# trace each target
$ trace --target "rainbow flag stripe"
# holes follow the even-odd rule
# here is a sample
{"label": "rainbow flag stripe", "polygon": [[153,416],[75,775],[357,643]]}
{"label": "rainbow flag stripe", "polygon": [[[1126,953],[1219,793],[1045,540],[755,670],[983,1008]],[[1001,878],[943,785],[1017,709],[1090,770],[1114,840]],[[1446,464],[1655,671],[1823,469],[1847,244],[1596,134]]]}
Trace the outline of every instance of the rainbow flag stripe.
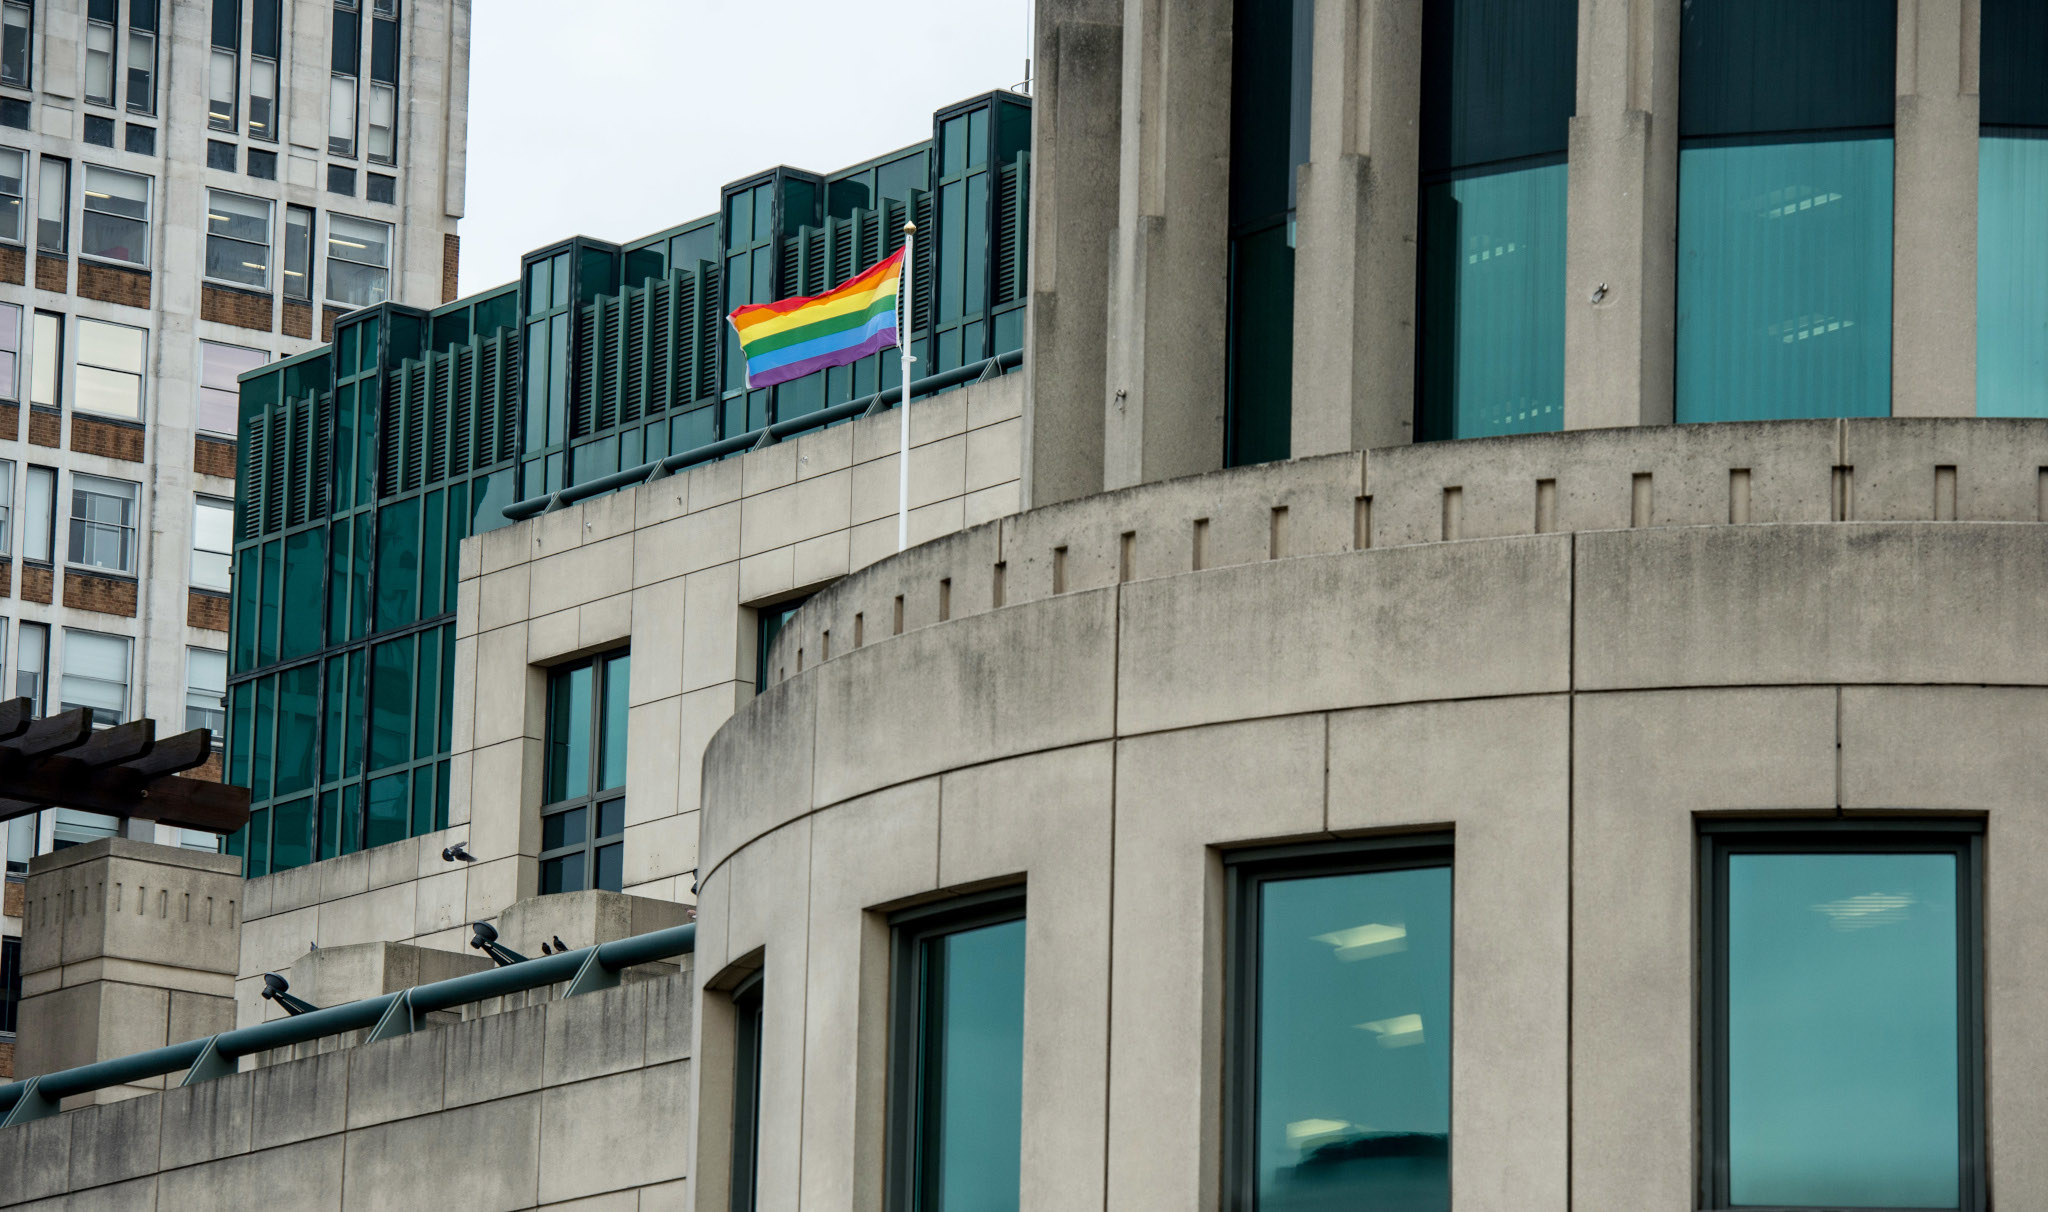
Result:
{"label": "rainbow flag stripe", "polygon": [[757,388],[793,380],[825,368],[847,365],[864,356],[896,346],[898,330],[896,308],[903,254],[900,250],[830,291],[813,297],[795,297],[770,303],[742,305],[728,315],[747,363],[747,387]]}

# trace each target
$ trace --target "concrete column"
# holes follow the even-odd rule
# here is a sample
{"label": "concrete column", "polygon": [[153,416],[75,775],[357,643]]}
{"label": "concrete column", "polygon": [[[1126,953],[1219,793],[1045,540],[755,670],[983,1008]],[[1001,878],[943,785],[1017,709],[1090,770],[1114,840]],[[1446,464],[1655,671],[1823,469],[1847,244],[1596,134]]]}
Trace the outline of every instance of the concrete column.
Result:
{"label": "concrete column", "polygon": [[1309,161],[1299,171],[1292,396],[1291,452],[1295,457],[1410,443],[1413,439],[1419,100],[1422,14],[1420,0],[1319,0],[1316,6]]}
{"label": "concrete column", "polygon": [[1227,237],[1232,5],[1229,0],[1125,0],[1118,225],[1111,254],[1103,488],[1112,489],[1216,469],[1223,461],[1227,292]]}
{"label": "concrete column", "polygon": [[1580,0],[1577,111],[1569,130],[1565,426],[1574,429],[1670,423],[1673,419],[1680,0]]}
{"label": "concrete column", "polygon": [[1895,131],[1892,412],[1897,416],[1975,416],[1979,103],[1978,88],[1979,8],[1975,0],[1902,0],[1898,12],[1896,127]]}
{"label": "concrete column", "polygon": [[[61,850],[32,859],[27,880],[22,962],[22,993],[15,1058],[17,1077],[38,1075],[217,1033],[235,1026],[233,983],[239,952],[240,859],[116,837]],[[164,1085],[160,1077],[136,1086],[117,1087],[65,1101],[70,1105],[120,1100]]]}
{"label": "concrete column", "polygon": [[1022,506],[1030,509],[1102,490],[1109,266],[1108,251],[1117,227],[1123,36],[1123,0],[1043,0],[1037,11],[1031,180],[1030,305],[1027,309]]}

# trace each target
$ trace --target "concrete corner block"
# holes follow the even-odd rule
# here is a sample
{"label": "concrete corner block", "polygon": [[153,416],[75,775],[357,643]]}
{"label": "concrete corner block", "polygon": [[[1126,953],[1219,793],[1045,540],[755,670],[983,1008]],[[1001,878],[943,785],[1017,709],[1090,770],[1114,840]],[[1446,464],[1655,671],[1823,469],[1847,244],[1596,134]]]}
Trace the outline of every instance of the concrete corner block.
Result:
{"label": "concrete corner block", "polygon": [[499,1099],[539,1089],[545,1055],[547,1007],[536,1005],[475,1018],[441,1030],[445,1037],[444,1105],[450,1108]]}
{"label": "concrete corner block", "polygon": [[62,1194],[66,1190],[69,1172],[72,1128],[67,1116],[55,1116],[0,1130],[0,1205],[10,1205]]}
{"label": "concrete corner block", "polygon": [[683,924],[687,919],[685,908],[679,904],[600,890],[530,896],[504,909],[496,926],[505,945],[528,956],[540,954],[540,945],[559,936],[570,950]]}
{"label": "concrete corner block", "polygon": [[345,1053],[348,1066],[346,1127],[351,1131],[374,1124],[429,1114],[442,1109],[447,1029],[429,1029],[375,1043],[361,1045]]}
{"label": "concrete corner block", "polygon": [[644,982],[647,1000],[645,1063],[651,1066],[688,1058],[692,1055],[695,1026],[695,1007],[698,990],[693,961],[692,967],[674,976]]}
{"label": "concrete corner block", "polygon": [[244,1072],[191,1086],[175,1086],[163,1092],[160,1165],[168,1171],[249,1151],[253,1124],[252,1091],[255,1074]]}
{"label": "concrete corner block", "polygon": [[[540,1132],[547,1143],[539,1173],[539,1200],[545,1203],[683,1178],[688,1152],[681,1144],[690,1134],[690,1063],[678,1062],[543,1090]],[[638,1134],[617,1131],[619,1123],[653,1125],[676,1147],[648,1148]]]}
{"label": "concrete corner block", "polygon": [[1892,418],[1842,421],[1842,462],[1852,480],[1849,521],[1938,520],[2037,522],[2041,517],[2040,469],[2048,466],[2048,424],[2038,419],[2004,418]]}
{"label": "concrete corner block", "polygon": [[157,1170],[160,1156],[160,1133],[163,1099],[158,1093],[79,1109],[63,1116],[72,1127],[68,1186],[75,1191],[136,1178]]}
{"label": "concrete corner block", "polygon": [[259,1151],[315,1137],[339,1133],[344,1129],[348,1092],[348,1053],[330,1052],[271,1065],[256,1071],[253,1076],[251,1149]]}
{"label": "concrete corner block", "polygon": [[775,684],[753,700],[712,737],[703,758],[704,802],[718,806],[703,817],[700,863],[713,867],[746,841],[809,809],[812,794],[812,752],[818,708],[818,683],[841,663],[836,661],[822,667],[820,672]]}

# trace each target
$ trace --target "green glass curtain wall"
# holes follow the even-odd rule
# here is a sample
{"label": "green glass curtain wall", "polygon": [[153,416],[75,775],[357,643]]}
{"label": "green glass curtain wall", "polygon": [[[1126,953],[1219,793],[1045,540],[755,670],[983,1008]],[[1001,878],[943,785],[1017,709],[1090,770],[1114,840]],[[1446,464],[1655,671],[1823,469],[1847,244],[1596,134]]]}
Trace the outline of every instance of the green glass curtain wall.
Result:
{"label": "green glass curtain wall", "polygon": [[1684,6],[1681,21],[1679,217],[1675,415],[1679,422],[1889,415],[1890,407],[1893,124],[1897,13],[1886,0],[1812,0],[1783,4],[1704,0]]}
{"label": "green glass curtain wall", "polygon": [[2048,7],[2035,0],[1982,0],[1981,30],[1977,335],[1977,412],[1984,416],[2048,416],[2048,222],[2048,88]]}
{"label": "green glass curtain wall", "polygon": [[1307,161],[1314,16],[1313,0],[1236,0],[1232,43],[1229,193],[1228,304],[1225,399],[1225,465],[1239,466],[1288,458],[1291,450],[1291,386],[1297,169]]}
{"label": "green glass curtain wall", "polygon": [[1255,1115],[1251,1185],[1257,1212],[1335,1208],[1398,1208],[1406,1212],[1450,1212],[1451,868],[1429,867],[1267,879],[1257,884],[1253,1027]]}
{"label": "green glass curtain wall", "polygon": [[1495,436],[1562,429],[1564,382],[1563,351],[1568,123],[1575,107],[1576,3],[1572,0],[1433,0],[1423,11],[1416,375],[1416,432],[1419,440]]}

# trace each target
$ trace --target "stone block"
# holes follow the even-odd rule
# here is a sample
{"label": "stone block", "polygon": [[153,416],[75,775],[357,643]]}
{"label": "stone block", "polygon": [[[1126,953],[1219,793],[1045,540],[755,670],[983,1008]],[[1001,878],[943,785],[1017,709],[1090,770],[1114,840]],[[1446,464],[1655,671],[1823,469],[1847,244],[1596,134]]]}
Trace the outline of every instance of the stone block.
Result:
{"label": "stone block", "polygon": [[249,1151],[252,1134],[252,1090],[255,1074],[244,1072],[190,1086],[175,1086],[162,1092],[162,1115],[160,1164],[164,1170],[172,1170]]}
{"label": "stone block", "polygon": [[819,684],[845,663],[837,660],[824,666],[817,675],[773,685],[740,709],[748,722],[745,728],[724,728],[713,737],[703,759],[704,800],[721,807],[703,819],[699,861],[706,869],[717,866],[741,844],[808,810],[811,805],[813,754]]}
{"label": "stone block", "polygon": [[644,982],[627,982],[616,987],[552,1002],[546,1008],[546,1039],[542,1085],[554,1086],[641,1067],[645,1059],[646,995]]}
{"label": "stone block", "polygon": [[504,909],[496,924],[503,944],[528,956],[539,955],[541,943],[559,936],[571,950],[683,924],[688,919],[684,905],[599,890],[585,890],[577,892],[530,896]]}
{"label": "stone block", "polygon": [[694,1008],[697,994],[697,985],[694,970],[686,970],[675,976],[643,982],[647,997],[645,1061],[650,1066],[689,1058],[692,1054],[692,1042],[695,1026]]}
{"label": "stone block", "polygon": [[[256,1153],[235,1156],[163,1173],[159,1179],[158,1209],[213,1208],[227,1209],[290,1208],[295,1212],[338,1212],[343,1206],[343,1137],[335,1135]],[[403,1203],[366,1206],[381,1209],[409,1206]]]}
{"label": "stone block", "polygon": [[518,623],[530,617],[529,602],[530,564],[520,563],[505,569],[482,576],[477,583],[477,625],[472,634]]}
{"label": "stone block", "polygon": [[[346,1123],[350,1131],[375,1124],[430,1114],[442,1109],[447,1030],[438,1028],[416,1032],[380,1042],[360,1045],[344,1053],[348,1066]],[[460,1156],[442,1159],[442,1165],[462,1165],[466,1159]]]}
{"label": "stone block", "polygon": [[369,887],[375,889],[405,883],[418,877],[420,841],[415,837],[403,839],[372,848],[364,852],[369,856]]}
{"label": "stone block", "polygon": [[762,495],[794,482],[797,474],[799,449],[792,443],[779,443],[762,449],[749,451],[736,461],[740,464],[742,496],[748,498]]}
{"label": "stone block", "polygon": [[245,976],[289,967],[293,960],[307,952],[309,943],[317,942],[320,909],[307,908],[244,923],[241,933],[241,956],[238,972]]}
{"label": "stone block", "polygon": [[784,546],[743,558],[739,564],[738,596],[741,602],[762,603],[786,596],[797,587],[794,578],[793,548]]}
{"label": "stone block", "polygon": [[[1993,418],[1925,419],[1844,420],[1840,461],[1852,477],[1847,521],[1906,521],[1939,520],[2041,522],[2041,469],[2048,466],[2048,429],[2037,421]],[[1951,469],[1952,477],[1939,475],[1942,468]]]}
{"label": "stone block", "polygon": [[964,478],[964,490],[969,492],[1020,479],[1022,463],[1021,446],[1023,423],[1020,417],[967,432],[966,437]]}
{"label": "stone block", "polygon": [[[408,939],[413,935],[416,915],[416,890],[411,882],[375,888],[366,893],[320,906],[316,939],[322,948]],[[417,860],[408,854],[408,865]]]}
{"label": "stone block", "polygon": [[743,505],[734,501],[646,527],[635,533],[635,585],[642,585],[677,577],[738,559],[740,555],[740,523]]}
{"label": "stone block", "polygon": [[629,591],[583,604],[578,613],[577,650],[586,652],[626,644],[632,636],[632,595]]}
{"label": "stone block", "polygon": [[344,1127],[348,1095],[348,1053],[330,1052],[262,1067],[255,1072],[252,1093],[252,1120],[251,1149],[261,1151],[314,1137],[340,1133]]}
{"label": "stone block", "polygon": [[1405,700],[1555,692],[1567,688],[1571,647],[1569,538],[1537,536],[1458,548],[1443,544],[1294,559],[1270,567],[1250,566],[1125,585],[1117,658],[1118,730],[1123,735],[1200,723]]}
{"label": "stone block", "polygon": [[625,836],[624,879],[626,883],[645,883],[695,870],[698,851],[698,821],[693,816],[672,815],[628,827]]}
{"label": "stone block", "polygon": [[68,1185],[73,1191],[114,1183],[153,1173],[159,1165],[162,1097],[153,1095],[86,1107],[63,1115],[72,1128]]}
{"label": "stone block", "polygon": [[544,1090],[541,1094],[541,1133],[546,1146],[537,1184],[542,1203],[682,1178],[688,1151],[680,1147],[650,1148],[638,1133],[617,1131],[617,1124],[662,1125],[664,1135],[673,1143],[687,1138],[689,1131],[689,1062],[677,1062]]}
{"label": "stone block", "polygon": [[0,1207],[62,1194],[67,1189],[72,1135],[71,1123],[66,1116],[55,1116],[0,1130]]}
{"label": "stone block", "polygon": [[2039,537],[2027,526],[1954,522],[1756,527],[1705,527],[1579,535],[1575,581],[1576,685],[1586,689],[1714,685],[1859,683],[2048,684],[2048,579]]}
{"label": "stone block", "polygon": [[370,889],[370,851],[357,851],[350,854],[322,861],[307,869],[320,872],[322,882],[320,895],[322,901],[331,901],[366,892]]}
{"label": "stone block", "polygon": [[297,959],[292,969],[293,993],[319,1006],[334,1006],[490,968],[491,962],[479,953],[446,950],[403,943],[369,942],[323,947]]}
{"label": "stone block", "polygon": [[635,707],[672,696],[681,692],[684,637],[685,580],[680,575],[636,589],[632,597],[630,627],[632,655],[629,705]]}
{"label": "stone block", "polygon": [[[73,1192],[62,1204],[62,1212],[157,1212],[159,1179],[153,1175],[125,1182]],[[22,1212],[59,1212],[53,1205],[36,1205]]]}
{"label": "stone block", "polygon": [[545,1056],[547,1006],[535,1005],[475,1018],[441,1030],[446,1037],[446,1064],[444,1082],[444,1104],[450,1108],[494,1100],[539,1089]]}
{"label": "stone block", "polygon": [[[491,1212],[532,1206],[541,1156],[556,1153],[556,1142],[542,1144],[539,1095],[526,1095],[485,1104],[461,1107],[420,1118],[377,1125],[350,1134],[341,1182],[349,1209],[433,1208],[440,1212]],[[455,1157],[491,1158],[488,1166],[446,1165],[442,1160]],[[608,1129],[617,1136],[617,1122],[612,1120]]]}
{"label": "stone block", "polygon": [[693,514],[725,503],[738,500],[741,493],[742,459],[723,459],[694,467],[682,475],[687,487],[688,510]]}
{"label": "stone block", "polygon": [[688,575],[686,582],[684,613],[683,686],[685,692],[737,679],[740,666],[739,574],[737,561]]}
{"label": "stone block", "polygon": [[797,476],[799,480],[823,476],[850,467],[852,459],[852,428],[846,425],[835,425],[830,427],[805,433],[794,439],[798,454]]}
{"label": "stone block", "polygon": [[538,854],[539,845],[538,813],[544,752],[539,738],[518,738],[472,751],[470,811],[467,852],[486,862],[513,854]]}
{"label": "stone block", "polygon": [[496,918],[504,909],[521,899],[534,896],[538,889],[538,861],[530,856],[521,856],[474,864],[469,877],[467,918],[472,922]]}

